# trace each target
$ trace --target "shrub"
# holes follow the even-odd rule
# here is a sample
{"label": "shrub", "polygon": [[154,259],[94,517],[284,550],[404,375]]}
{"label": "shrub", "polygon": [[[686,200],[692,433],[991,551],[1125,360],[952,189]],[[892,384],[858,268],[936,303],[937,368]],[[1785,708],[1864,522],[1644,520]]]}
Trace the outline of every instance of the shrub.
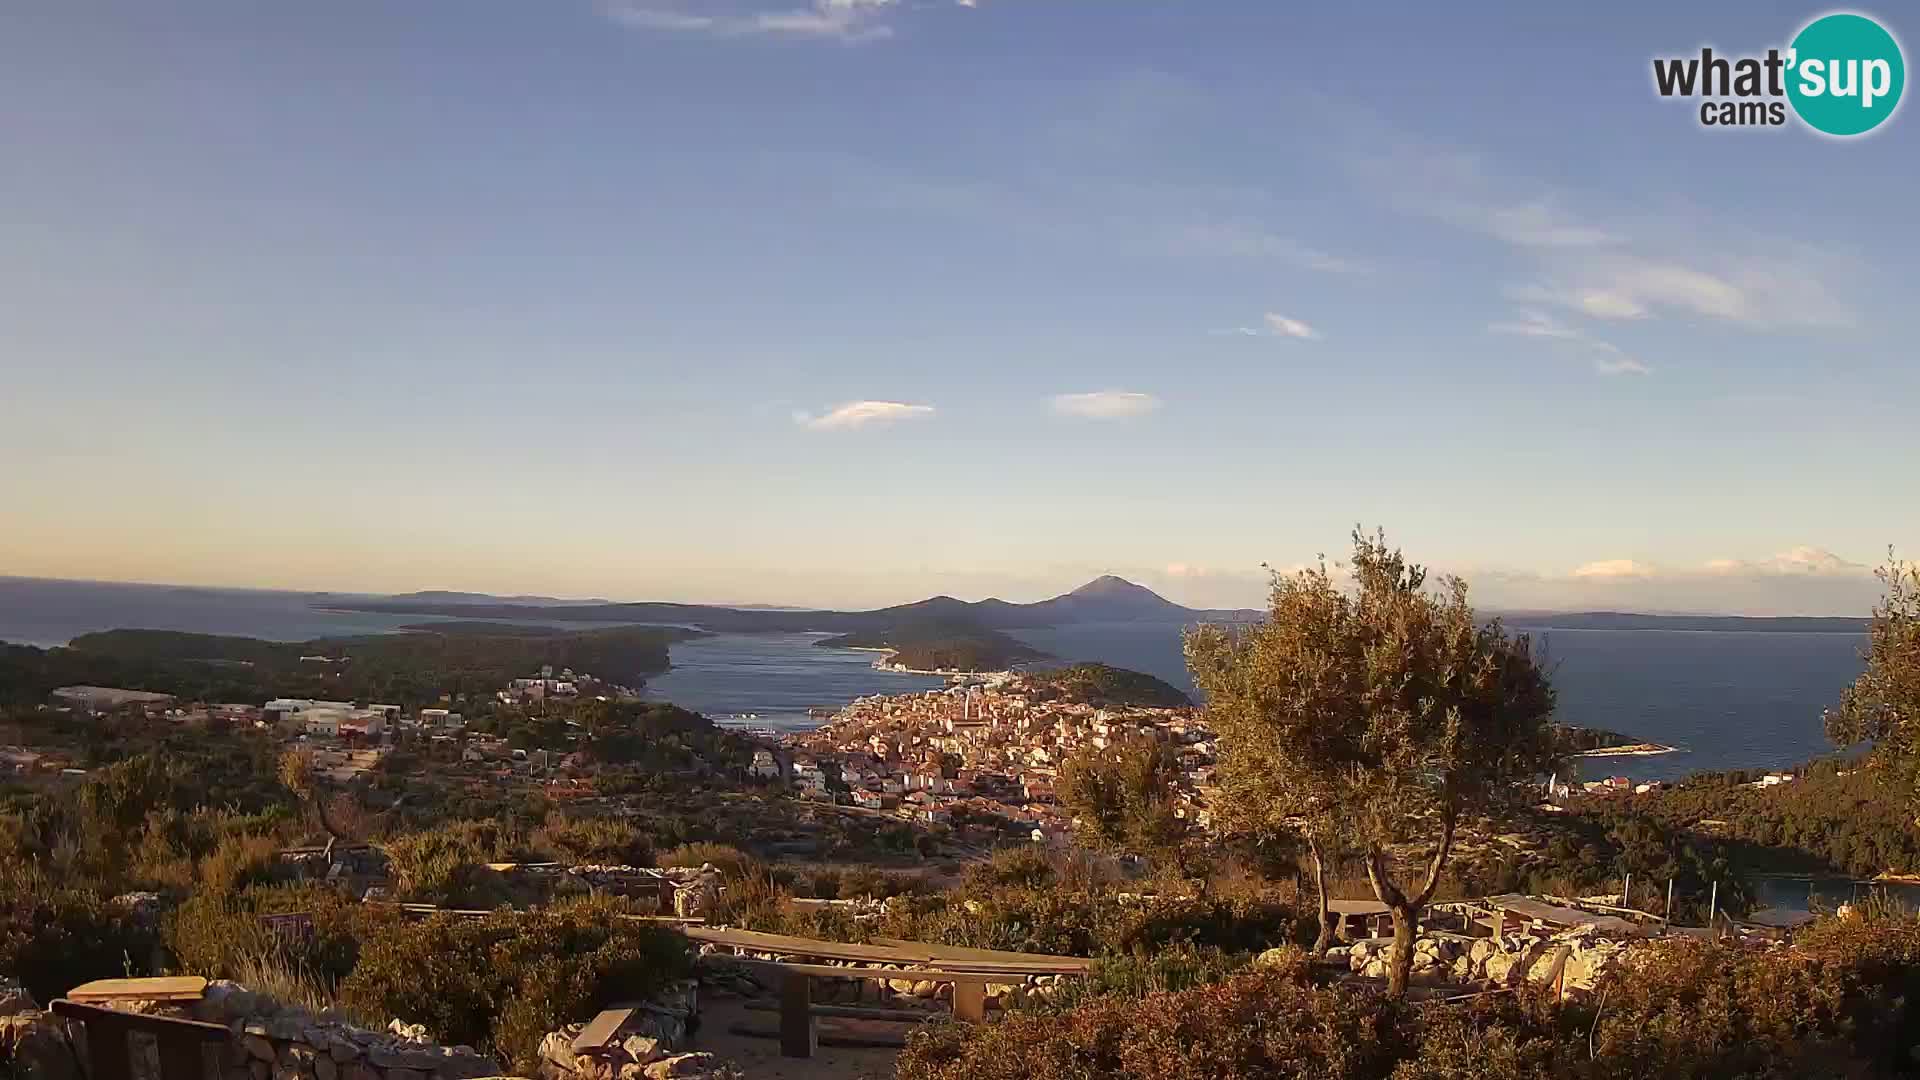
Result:
{"label": "shrub", "polygon": [[567,1022],[584,1019],[615,1001],[645,999],[691,973],[691,961],[684,939],[671,931],[622,919],[624,908],[614,901],[596,898],[523,914],[501,911],[479,919],[437,914],[421,923],[383,926],[361,945],[358,964],[339,988],[344,1005],[360,1015],[402,1018],[424,1024],[439,1042],[488,1048],[521,1068],[531,1068],[540,1036]]}
{"label": "shrub", "polygon": [[0,865],[0,971],[17,979],[41,1002],[63,995],[75,985],[95,979],[144,973],[155,939],[124,910],[94,891],[55,884],[31,864]]}
{"label": "shrub", "polygon": [[1211,987],[1134,999],[1116,995],[1097,997],[1078,1008],[1055,1016],[1012,1011],[999,1023],[971,1028],[945,1024],[913,1034],[897,1066],[899,1080],[1049,1080],[1150,1077],[1168,1080],[1247,1080],[1289,1077],[1384,1077],[1401,1053],[1399,1024],[1404,1008],[1371,992],[1307,986],[1294,971],[1266,971],[1241,975]]}
{"label": "shrub", "polygon": [[660,853],[657,862],[662,868],[695,867],[710,864],[717,868],[729,880],[743,878],[757,871],[760,862],[738,848],[729,845],[707,842],[693,842],[679,845]]}
{"label": "shrub", "polygon": [[625,822],[603,818],[569,819],[554,814],[534,838],[535,845],[549,848],[559,855],[578,864],[647,866],[653,861],[652,843],[644,832]]}
{"label": "shrub", "polygon": [[434,829],[408,834],[386,844],[382,849],[389,859],[389,868],[400,896],[408,900],[454,907],[489,908],[504,900],[507,890],[502,877],[487,866],[497,852],[492,845],[493,834],[479,827],[487,823],[457,822]]}

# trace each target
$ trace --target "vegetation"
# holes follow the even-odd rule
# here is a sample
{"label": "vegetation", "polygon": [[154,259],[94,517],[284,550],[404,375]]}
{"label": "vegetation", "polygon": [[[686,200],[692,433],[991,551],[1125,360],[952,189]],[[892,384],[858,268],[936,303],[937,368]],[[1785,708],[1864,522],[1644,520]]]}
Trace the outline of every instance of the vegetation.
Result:
{"label": "vegetation", "polygon": [[424,1024],[439,1042],[493,1050],[519,1070],[533,1070],[541,1035],[573,1020],[588,1017],[619,1000],[645,1000],[692,973],[685,939],[671,931],[624,920],[618,903],[597,899],[565,903],[529,913],[502,912],[476,919],[439,915],[417,924],[397,923],[382,927],[362,943],[356,965],[339,987],[344,1005],[363,1016],[402,1016]]}
{"label": "vegetation", "polygon": [[1087,744],[1061,764],[1057,784],[1059,798],[1074,820],[1076,837],[1092,848],[1133,854],[1159,862],[1177,862],[1192,830],[1170,797],[1173,781],[1179,774],[1177,763],[1166,745],[1143,739],[1120,739],[1103,748]]}
{"label": "vegetation", "polygon": [[1035,692],[1034,696],[1044,700],[1051,697],[1103,707],[1186,707],[1193,703],[1187,695],[1161,679],[1139,672],[1099,663],[1075,663],[1062,668],[1033,671],[1026,675],[1026,682]]}
{"label": "vegetation", "polygon": [[[281,696],[378,701],[410,707],[433,704],[449,694],[490,696],[494,690],[545,665],[589,672],[603,679],[635,685],[668,668],[668,644],[698,632],[667,628],[623,627],[575,631],[469,623],[425,624],[404,633],[286,643],[249,638],[148,630],[116,630],[84,635],[57,649],[0,644],[0,704],[37,704],[62,685],[101,685],[173,694],[187,700],[255,702]],[[332,663],[301,659],[308,656],[327,657]]]}
{"label": "vegetation", "polygon": [[1891,557],[1879,573],[1886,590],[1871,619],[1865,670],[1826,717],[1827,734],[1837,745],[1850,746],[1872,741],[1871,765],[1920,800],[1920,566]]}
{"label": "vegetation", "polygon": [[[1404,994],[1412,963],[1417,913],[1435,894],[1463,813],[1522,800],[1522,784],[1551,769],[1556,750],[1548,723],[1554,701],[1546,677],[1532,660],[1526,637],[1509,638],[1497,622],[1479,622],[1467,601],[1465,582],[1450,578],[1439,592],[1426,589],[1426,570],[1356,529],[1350,569],[1357,588],[1352,595],[1336,587],[1326,564],[1292,575],[1275,575],[1270,620],[1242,633],[1206,626],[1188,636],[1188,660],[1208,700],[1208,716],[1219,737],[1221,786],[1229,818],[1259,836],[1289,830],[1302,820],[1310,842],[1337,833],[1360,854],[1376,897],[1391,909],[1396,930],[1389,990]],[[1419,841],[1426,849],[1410,883],[1400,877],[1394,854]]]}
{"label": "vegetation", "polygon": [[1104,1080],[1143,1076],[1229,1080],[1302,1077],[1354,1080],[1505,1080],[1546,1076],[1602,1080],[1694,1078],[1872,1077],[1906,1075],[1907,1031],[1900,1003],[1911,995],[1910,973],[1920,961],[1920,923],[1909,913],[1876,911],[1859,918],[1828,921],[1806,932],[1793,950],[1748,950],[1736,945],[1681,939],[1650,946],[1644,962],[1604,975],[1596,994],[1561,1005],[1534,993],[1484,998],[1470,1004],[1415,1003],[1344,985],[1316,986],[1300,956],[1196,988],[1139,995],[1122,988],[1065,1010],[1020,1010],[995,1025],[933,1026],[916,1033],[898,1066],[900,1080]]}

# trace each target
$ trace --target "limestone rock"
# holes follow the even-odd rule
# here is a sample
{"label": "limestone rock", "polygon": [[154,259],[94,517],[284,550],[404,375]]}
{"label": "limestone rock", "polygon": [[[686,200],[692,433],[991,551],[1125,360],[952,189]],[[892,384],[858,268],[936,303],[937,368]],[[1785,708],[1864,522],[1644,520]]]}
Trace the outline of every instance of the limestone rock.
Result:
{"label": "limestone rock", "polygon": [[643,1072],[647,1080],[720,1080],[740,1077],[740,1072],[711,1053],[695,1052],[669,1057],[648,1065]]}

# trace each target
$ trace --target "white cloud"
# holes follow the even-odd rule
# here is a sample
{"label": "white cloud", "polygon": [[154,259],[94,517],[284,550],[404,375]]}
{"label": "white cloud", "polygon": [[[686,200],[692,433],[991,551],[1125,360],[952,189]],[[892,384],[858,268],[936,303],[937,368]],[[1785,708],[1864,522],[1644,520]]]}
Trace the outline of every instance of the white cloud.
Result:
{"label": "white cloud", "polygon": [[1268,312],[1264,317],[1266,324],[1276,336],[1307,340],[1317,339],[1322,335],[1305,322],[1276,313]]}
{"label": "white cloud", "polygon": [[1511,320],[1494,322],[1487,327],[1492,333],[1543,339],[1567,343],[1592,356],[1595,371],[1604,375],[1643,375],[1651,373],[1651,368],[1612,342],[1595,337],[1580,328],[1562,322],[1551,315],[1537,310],[1523,309]]}
{"label": "white cloud", "polygon": [[883,19],[897,0],[813,0],[810,6],[731,10],[719,13],[694,10],[687,4],[645,2],[641,0],[605,0],[601,9],[606,17],[618,24],[637,29],[670,32],[696,32],[717,36],[784,35],[834,39],[849,42],[869,41],[891,36],[893,30]]}
{"label": "white cloud", "polygon": [[934,406],[875,400],[864,400],[842,404],[823,414],[813,415],[802,412],[794,413],[794,419],[799,425],[815,431],[837,430],[889,424],[904,420],[928,417],[935,413]]}
{"label": "white cloud", "polygon": [[1717,574],[1759,574],[1813,576],[1855,576],[1871,574],[1871,567],[1845,559],[1825,549],[1802,544],[1758,562],[1723,558],[1711,560],[1705,565],[1707,572]]}
{"label": "white cloud", "polygon": [[1146,393],[1112,390],[1093,392],[1055,395],[1051,401],[1053,411],[1062,415],[1101,419],[1114,419],[1135,417],[1155,411],[1162,403],[1155,397]]}
{"label": "white cloud", "polygon": [[1650,564],[1630,559],[1610,559],[1590,562],[1576,568],[1572,572],[1573,577],[1582,579],[1645,578],[1653,576],[1657,569]]}
{"label": "white cloud", "polygon": [[1463,574],[1472,584],[1478,605],[1488,610],[1601,610],[1661,613],[1780,615],[1866,615],[1879,595],[1881,586],[1869,567],[1815,546],[1798,546],[1765,559],[1718,558],[1690,566],[1663,565],[1629,558],[1602,559],[1558,575],[1482,569]]}

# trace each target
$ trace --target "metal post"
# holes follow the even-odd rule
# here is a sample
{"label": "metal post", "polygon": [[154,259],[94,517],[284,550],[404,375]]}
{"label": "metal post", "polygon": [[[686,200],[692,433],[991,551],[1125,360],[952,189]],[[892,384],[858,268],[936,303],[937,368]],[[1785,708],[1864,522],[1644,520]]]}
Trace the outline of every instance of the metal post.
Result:
{"label": "metal post", "polygon": [[1709,915],[1707,921],[1707,927],[1711,930],[1717,910],[1717,879],[1712,886]]}
{"label": "metal post", "polygon": [[1666,903],[1664,914],[1665,925],[1670,928],[1673,904],[1673,879],[1670,878],[1667,892]]}
{"label": "metal post", "polygon": [[1629,871],[1626,875],[1621,896],[1621,907],[1630,907],[1630,901],[1631,874]]}

